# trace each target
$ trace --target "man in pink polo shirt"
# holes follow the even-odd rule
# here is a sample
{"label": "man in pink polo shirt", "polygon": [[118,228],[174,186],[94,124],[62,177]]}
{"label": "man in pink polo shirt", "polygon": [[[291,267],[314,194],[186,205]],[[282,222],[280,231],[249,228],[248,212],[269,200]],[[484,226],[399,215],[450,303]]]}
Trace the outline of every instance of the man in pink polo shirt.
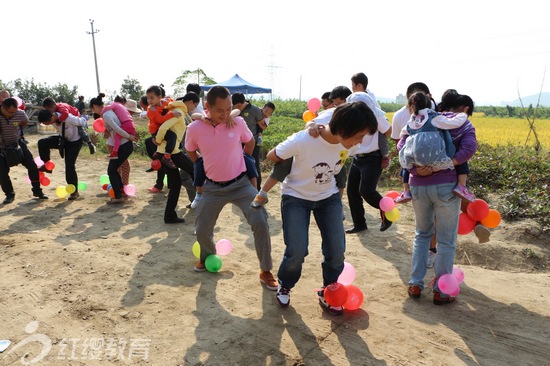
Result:
{"label": "man in pink polo shirt", "polygon": [[202,155],[207,179],[204,183],[202,197],[196,209],[196,235],[201,248],[200,255],[200,262],[195,265],[194,270],[200,272],[205,270],[205,260],[211,254],[215,254],[215,247],[213,231],[220,212],[227,203],[233,203],[241,209],[251,227],[254,234],[255,247],[260,264],[260,280],[269,290],[277,290],[278,285],[271,273],[272,266],[271,245],[267,213],[263,207],[258,210],[249,207],[257,192],[256,188],[252,186],[246,172],[242,145],[246,154],[251,154],[255,145],[254,138],[245,121],[240,117],[235,117],[233,126],[228,126],[227,122],[232,109],[230,92],[226,87],[217,86],[210,89],[206,97],[205,107],[208,117],[195,121],[188,126],[185,141],[185,147],[191,160],[195,162]]}

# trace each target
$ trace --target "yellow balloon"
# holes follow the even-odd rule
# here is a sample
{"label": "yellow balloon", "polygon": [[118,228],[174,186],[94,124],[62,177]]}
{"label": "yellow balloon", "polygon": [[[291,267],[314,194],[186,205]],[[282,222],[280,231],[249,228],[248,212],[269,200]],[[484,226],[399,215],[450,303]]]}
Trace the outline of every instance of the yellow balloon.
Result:
{"label": "yellow balloon", "polygon": [[66,193],[71,194],[75,192],[76,191],[76,187],[74,185],[70,184],[65,187]]}
{"label": "yellow balloon", "polygon": [[395,206],[392,210],[385,213],[386,219],[392,222],[394,222],[398,220],[400,216],[400,212],[399,211]]}
{"label": "yellow balloon", "polygon": [[68,194],[65,187],[61,186],[57,187],[55,192],[56,192],[57,197],[62,198],[63,198]]}
{"label": "yellow balloon", "polygon": [[308,122],[312,120],[316,117],[315,113],[308,110],[304,112],[302,117],[303,121],[307,123]]}
{"label": "yellow balloon", "polygon": [[193,245],[192,248],[192,253],[193,253],[195,257],[200,259],[200,245],[197,240]]}

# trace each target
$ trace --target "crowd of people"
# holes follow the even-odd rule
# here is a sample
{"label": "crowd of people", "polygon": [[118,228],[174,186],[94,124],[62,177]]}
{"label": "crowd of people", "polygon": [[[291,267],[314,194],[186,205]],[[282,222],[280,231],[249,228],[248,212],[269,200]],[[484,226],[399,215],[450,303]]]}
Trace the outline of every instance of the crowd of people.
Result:
{"label": "crowd of people", "polygon": [[[262,140],[276,107],[270,101],[261,108],[252,104],[242,93],[230,93],[226,87],[214,86],[207,92],[203,105],[200,98],[201,90],[199,84],[189,84],[185,96],[175,99],[166,96],[162,85],[150,86],[139,102],[117,96],[112,103],[105,103],[103,93],[89,101],[89,112],[104,122],[105,130],[102,134],[109,152],[107,172],[113,192],[108,204],[123,204],[128,197],[124,187],[129,185],[130,167],[129,159],[138,140],[132,115],[147,116],[149,136],[144,142],[148,154],[158,165],[155,182],[148,192],[163,192],[165,175],[169,189],[164,216],[165,224],[180,224],[186,221],[176,213],[182,185],[185,189],[196,215],[194,229],[200,248],[200,257],[193,269],[198,272],[207,270],[205,263],[209,255],[215,254],[214,229],[219,213],[229,203],[239,206],[252,230],[259,266],[259,280],[268,289],[276,291],[276,301],[283,307],[290,305],[290,292],[301,277],[302,265],[308,253],[308,230],[312,213],[322,238],[322,286],[318,294],[319,304],[332,315],[341,315],[345,309],[326,303],[323,288],[337,281],[344,268],[347,235],[358,234],[368,230],[363,200],[378,211],[381,219],[380,231],[387,231],[393,225],[380,207],[381,196],[377,189],[382,170],[388,166],[390,157],[388,138],[395,140],[402,169],[403,191],[395,200],[396,204],[412,201],[416,226],[413,244],[412,269],[407,291],[410,297],[417,299],[421,296],[428,267],[433,265],[436,278],[433,287],[433,303],[439,305],[451,303],[456,298],[440,291],[437,279],[453,271],[459,212],[474,198],[467,188],[468,161],[476,151],[477,145],[474,128],[468,119],[474,108],[472,99],[449,88],[436,105],[427,85],[420,82],[411,84],[407,90],[407,104],[395,114],[391,124],[369,88],[367,75],[358,72],[351,77],[351,88],[339,85],[321,96],[322,111],[299,132],[290,136],[267,153],[267,158],[275,164],[273,170],[262,186],[260,159]],[[38,140],[39,167],[27,146],[23,134],[28,118],[18,102],[5,91],[0,91],[0,176],[5,205],[14,202],[15,193],[9,174],[11,166],[22,164],[27,168],[34,196],[42,200],[48,199],[40,187],[39,173],[52,173],[51,150],[57,150],[65,164],[65,181],[75,187],[68,200],[80,199],[76,161],[83,145],[88,145],[91,155],[97,151],[86,131],[90,117],[85,114],[84,98],[80,96],[76,107],[47,98],[43,102],[44,109],[38,114],[38,121],[55,127],[57,134]],[[271,252],[271,239],[266,206],[270,189],[281,181],[281,212],[285,250],[275,279]],[[351,213],[352,226],[345,229],[343,209],[344,190]],[[12,150],[20,151],[20,159],[12,160]],[[349,173],[345,165],[350,157]]]}

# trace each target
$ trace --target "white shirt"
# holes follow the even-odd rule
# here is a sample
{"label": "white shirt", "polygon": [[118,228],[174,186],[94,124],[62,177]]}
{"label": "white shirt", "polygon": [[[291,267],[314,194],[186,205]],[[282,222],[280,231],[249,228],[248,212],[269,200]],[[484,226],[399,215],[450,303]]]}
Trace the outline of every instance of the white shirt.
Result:
{"label": "white shirt", "polygon": [[400,134],[403,129],[407,124],[410,118],[410,114],[409,110],[406,105],[405,105],[394,114],[392,121],[392,127],[391,138],[395,140],[400,140]]}
{"label": "white shirt", "polygon": [[325,125],[325,126],[329,123],[336,108],[334,107],[323,111],[320,113],[312,121],[320,125]]}
{"label": "white shirt", "polygon": [[294,134],[278,145],[275,150],[277,156],[283,159],[294,158],[290,173],[281,184],[282,192],[284,194],[311,201],[319,201],[325,199],[338,192],[334,176],[340,171],[348,154],[348,150],[341,144],[331,144],[321,137],[313,138],[304,130]]}
{"label": "white shirt", "polygon": [[204,115],[204,109],[201,103],[201,101],[200,100],[197,106],[194,110],[190,112],[191,115],[195,113],[199,113],[203,115]]}
{"label": "white shirt", "polygon": [[[65,129],[64,136],[67,141],[73,142],[78,140],[81,138],[78,132],[78,127],[87,127],[87,117],[77,117],[71,114],[70,113],[66,120],[64,121],[65,125]],[[62,128],[63,123],[57,124],[59,123],[55,123],[51,125],[53,125],[61,137],[63,135]],[[56,112],[60,117],[60,113]]]}
{"label": "white shirt", "polygon": [[[389,130],[391,126],[388,120],[385,116],[385,112],[376,106],[379,104],[366,92],[356,92],[349,95],[345,102],[362,102],[368,106],[373,111],[378,123],[378,131],[384,134]],[[358,154],[369,153],[379,150],[378,133],[373,134],[375,135],[365,135],[361,143],[357,147],[354,153]]]}

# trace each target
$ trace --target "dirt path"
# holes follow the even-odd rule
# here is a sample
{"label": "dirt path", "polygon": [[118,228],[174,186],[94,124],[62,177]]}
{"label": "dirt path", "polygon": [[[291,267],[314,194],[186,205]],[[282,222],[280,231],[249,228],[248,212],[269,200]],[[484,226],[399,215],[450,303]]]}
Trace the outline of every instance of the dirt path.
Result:
{"label": "dirt path", "polygon": [[[148,162],[133,160],[131,181],[137,188],[137,196],[118,208],[105,204],[107,197],[97,181],[108,165],[101,155],[91,157],[83,150],[77,168],[81,181],[88,181],[88,188],[76,202],[56,199],[55,188],[66,183],[60,158],[47,191],[51,199],[43,203],[33,200],[23,167],[11,169],[17,195],[14,203],[0,207],[0,339],[10,339],[13,343],[0,357],[0,365],[32,364],[33,358],[43,358],[36,364],[67,365],[147,364],[155,365],[550,365],[550,277],[547,271],[549,244],[525,235],[525,223],[503,224],[495,230],[490,243],[479,245],[471,235],[460,237],[457,260],[467,276],[455,304],[434,307],[428,290],[418,302],[407,297],[405,285],[409,275],[414,221],[410,203],[402,207],[400,221],[385,233],[379,232],[375,210],[367,208],[369,231],[348,237],[346,258],[357,270],[356,284],[367,297],[362,307],[341,317],[330,317],[318,305],[313,290],[321,284],[320,238],[314,226],[310,231],[310,250],[300,282],[292,292],[291,306],[284,310],[277,305],[273,293],[260,286],[251,232],[239,211],[228,205],[220,216],[214,239],[228,238],[234,245],[232,253],[223,258],[223,269],[217,274],[193,272],[193,211],[184,208],[188,201],[183,192],[178,208],[188,222],[178,226],[163,224],[162,215],[166,198],[164,194],[151,194],[145,189],[153,184],[154,174],[145,174]],[[277,268],[283,252],[278,188],[272,192],[268,206],[273,244],[273,259]],[[36,152],[36,136],[31,136],[31,151]]]}

